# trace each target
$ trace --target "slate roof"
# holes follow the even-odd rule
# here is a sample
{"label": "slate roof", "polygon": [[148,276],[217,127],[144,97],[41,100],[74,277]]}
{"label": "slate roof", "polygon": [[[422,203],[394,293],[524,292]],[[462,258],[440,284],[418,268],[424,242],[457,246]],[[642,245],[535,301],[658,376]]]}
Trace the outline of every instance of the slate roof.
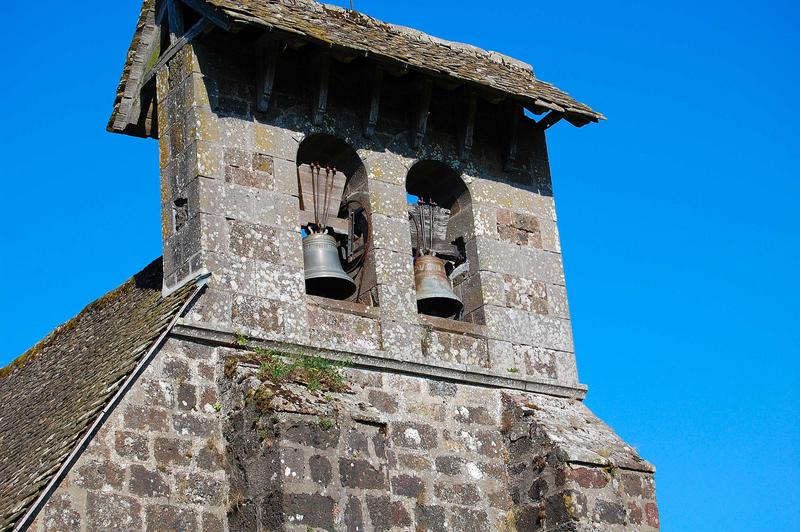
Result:
{"label": "slate roof", "polygon": [[[530,65],[501,54],[472,46],[443,40],[412,29],[383,22],[363,14],[310,0],[206,0],[206,3],[214,6],[240,24],[257,25],[275,31],[287,33],[328,46],[341,48],[381,60],[400,64],[422,72],[456,79],[515,97],[538,111],[552,110],[562,112],[569,121],[579,126],[589,122],[595,122],[605,117],[552,85],[536,78]],[[121,104],[125,106],[124,98],[132,98],[131,87],[127,86],[129,78],[134,85],[140,76],[135,70],[143,68],[144,54],[136,52],[145,32],[152,31],[145,23],[145,11],[152,8],[152,0],[145,0],[142,13],[126,64],[109,126],[112,131],[122,130],[115,122]]]}
{"label": "slate roof", "polygon": [[79,315],[57,328],[43,340],[5,368],[0,369],[0,501],[0,530],[9,530],[23,516],[49,483],[84,434],[181,309],[196,294],[197,284],[193,281],[166,297],[162,297],[162,264],[159,258],[121,286],[87,306]]}

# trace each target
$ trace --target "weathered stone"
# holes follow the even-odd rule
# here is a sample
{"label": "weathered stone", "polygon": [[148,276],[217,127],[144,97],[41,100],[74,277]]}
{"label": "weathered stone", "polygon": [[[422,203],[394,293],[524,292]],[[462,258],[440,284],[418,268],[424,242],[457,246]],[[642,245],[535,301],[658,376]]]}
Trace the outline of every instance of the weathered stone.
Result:
{"label": "weathered stone", "polygon": [[74,477],[75,484],[88,490],[121,490],[123,486],[124,476],[124,471],[121,466],[105,459],[93,459],[78,468]]}
{"label": "weathered stone", "polygon": [[334,447],[338,444],[340,433],[340,429],[335,425],[325,430],[316,421],[298,421],[288,423],[286,426],[282,427],[283,435],[287,440],[319,449],[325,449]]}
{"label": "weathered stone", "polygon": [[217,427],[216,420],[205,415],[192,413],[175,413],[173,416],[173,426],[175,431],[182,436],[201,437],[207,437],[212,435]]}
{"label": "weathered stone", "polygon": [[177,402],[178,408],[182,410],[191,410],[195,408],[197,401],[196,390],[196,386],[186,383],[182,383],[178,385]]}
{"label": "weathered stone", "polygon": [[420,478],[403,474],[391,479],[392,494],[407,497],[420,497],[425,491],[425,486],[423,482]]}
{"label": "weathered stone", "polygon": [[146,518],[146,525],[148,530],[188,531],[197,529],[197,515],[193,509],[185,508],[169,505],[153,505],[146,508],[145,512]]}
{"label": "weathered stone", "polygon": [[415,518],[418,530],[430,532],[447,532],[452,530],[447,521],[447,512],[445,508],[441,506],[417,505],[415,508]]}
{"label": "weathered stone", "polygon": [[660,522],[658,509],[657,505],[653,502],[645,502],[645,508],[646,520],[648,525],[654,528],[660,528]]}
{"label": "weathered stone", "polygon": [[573,468],[567,468],[567,477],[575,481],[580,486],[584,488],[602,488],[606,486],[609,480],[608,476],[602,469],[596,468],[577,467]]}
{"label": "weathered stone", "polygon": [[191,441],[172,438],[156,438],[154,441],[154,457],[157,463],[164,466],[171,465],[189,465],[192,459],[192,448]]}
{"label": "weathered stone", "polygon": [[384,496],[376,497],[367,495],[366,500],[371,522],[376,531],[381,531],[388,530],[394,527],[407,527],[412,524],[411,518],[404,506],[400,502],[392,501],[389,496]]}
{"label": "weathered stone", "polygon": [[488,516],[486,511],[466,508],[452,507],[451,525],[454,530],[474,531],[483,530],[489,530],[489,525]]}
{"label": "weathered stone", "polygon": [[398,404],[395,398],[390,394],[385,392],[374,390],[370,390],[368,396],[370,403],[382,412],[392,414],[397,412]]}
{"label": "weathered stone", "polygon": [[347,532],[359,532],[364,530],[364,525],[362,509],[360,500],[355,497],[350,497],[345,508],[343,520],[344,527]]}
{"label": "weathered stone", "polygon": [[456,504],[467,505],[471,505],[477,503],[480,499],[480,492],[475,484],[440,482],[434,483],[434,492],[437,498],[443,501]]}
{"label": "weathered stone", "polygon": [[163,477],[159,472],[153,471],[144,466],[138,465],[131,465],[129,469],[130,473],[129,489],[130,493],[140,496],[149,497],[165,496],[169,494],[169,487]]}
{"label": "weathered stone", "polygon": [[597,500],[594,508],[593,517],[595,521],[612,524],[625,524],[626,511],[623,505],[619,503],[601,500]]}
{"label": "weathered stone", "polygon": [[309,458],[309,467],[312,480],[324,487],[328,487],[332,478],[332,469],[330,461],[325,457],[321,455],[314,455]]}
{"label": "weathered stone", "polygon": [[342,485],[349,488],[368,489],[386,489],[388,485],[385,471],[375,467],[366,460],[357,459],[339,458],[339,473]]}
{"label": "weathered stone", "polygon": [[40,523],[44,529],[57,531],[64,530],[80,530],[81,526],[81,513],[76,509],[71,497],[67,494],[55,494],[44,508]]}
{"label": "weathered stone", "polygon": [[225,499],[225,484],[223,480],[203,474],[197,473],[188,473],[180,472],[175,475],[176,491],[179,500],[183,502],[197,504],[207,506],[221,506]]}
{"label": "weathered stone", "polygon": [[141,516],[141,505],[136,499],[112,493],[105,493],[90,491],[87,496],[87,527],[91,530],[137,530],[142,527]]}
{"label": "weathered stone", "polygon": [[437,443],[437,437],[436,430],[432,426],[419,423],[410,423],[405,422],[401,423],[396,423],[391,426],[392,440],[394,445],[414,449],[431,449],[435,447]]}
{"label": "weathered stone", "polygon": [[136,430],[164,432],[168,429],[168,420],[166,412],[153,408],[133,405],[129,405],[125,411],[124,418],[125,427]]}
{"label": "weathered stone", "polygon": [[148,437],[140,433],[132,431],[119,431],[115,433],[115,449],[118,455],[125,458],[131,458],[143,461],[148,460],[149,456],[148,441]]}
{"label": "weathered stone", "polygon": [[444,456],[435,458],[435,463],[436,471],[445,475],[457,475],[461,474],[461,469],[465,462],[463,458],[455,456]]}
{"label": "weathered stone", "polygon": [[455,384],[450,382],[445,381],[433,380],[429,380],[428,383],[428,391],[430,395],[435,396],[451,397],[455,395],[457,388]]}
{"label": "weathered stone", "polygon": [[284,514],[288,516],[289,523],[295,522],[308,527],[318,527],[327,530],[334,530],[334,501],[329,497],[313,494],[293,494],[284,496]]}

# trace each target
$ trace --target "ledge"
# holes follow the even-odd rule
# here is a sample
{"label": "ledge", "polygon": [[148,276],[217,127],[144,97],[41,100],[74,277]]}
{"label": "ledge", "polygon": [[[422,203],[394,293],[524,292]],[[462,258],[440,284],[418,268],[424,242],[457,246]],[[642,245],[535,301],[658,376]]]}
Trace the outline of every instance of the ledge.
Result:
{"label": "ledge", "polygon": [[488,338],[486,331],[485,326],[469,322],[450,319],[419,314],[418,316],[420,325],[430,327],[434,330],[459,334],[482,338]]}
{"label": "ledge", "polygon": [[[533,392],[558,397],[582,400],[586,397],[587,386],[580,384],[569,386],[542,379],[525,380],[499,374],[489,369],[479,371],[473,367],[462,364],[427,363],[416,360],[403,360],[386,356],[386,352],[378,351],[340,351],[289,342],[269,341],[251,337],[249,345],[267,348],[279,346],[290,351],[300,352],[312,348],[325,358],[348,362],[353,367],[363,369],[375,369],[422,377],[431,377],[485,387]],[[178,338],[200,341],[216,345],[244,349],[236,343],[236,337],[232,329],[180,322],[172,331],[171,335]]]}
{"label": "ledge", "polygon": [[319,307],[334,311],[356,315],[369,318],[378,319],[380,316],[378,307],[370,306],[350,301],[346,301],[331,299],[323,297],[310,295],[306,295],[308,306]]}

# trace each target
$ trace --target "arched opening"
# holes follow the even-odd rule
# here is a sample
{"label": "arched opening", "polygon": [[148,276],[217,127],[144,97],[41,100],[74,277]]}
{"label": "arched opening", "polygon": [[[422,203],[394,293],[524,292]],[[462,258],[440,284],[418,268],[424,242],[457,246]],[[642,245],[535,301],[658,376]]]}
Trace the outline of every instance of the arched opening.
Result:
{"label": "arched opening", "polygon": [[369,305],[378,305],[376,279],[369,252],[372,244],[366,169],[356,151],[343,140],[328,134],[315,134],[306,138],[299,146],[296,158],[300,196],[300,220],[303,237],[306,280],[306,293],[333,299],[355,301]]}
{"label": "arched opening", "polygon": [[438,161],[426,160],[417,163],[409,170],[406,180],[406,188],[409,200],[409,212],[413,253],[415,257],[415,275],[418,309],[420,313],[439,317],[475,321],[474,311],[481,307],[479,282],[470,273],[470,259],[477,260],[468,254],[468,244],[474,236],[473,216],[469,191],[458,173],[447,165]]}

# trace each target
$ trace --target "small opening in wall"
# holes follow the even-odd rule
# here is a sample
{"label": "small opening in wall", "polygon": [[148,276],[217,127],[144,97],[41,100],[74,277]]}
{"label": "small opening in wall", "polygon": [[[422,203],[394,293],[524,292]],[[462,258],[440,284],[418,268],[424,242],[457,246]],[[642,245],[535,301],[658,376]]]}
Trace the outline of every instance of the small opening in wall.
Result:
{"label": "small opening in wall", "polygon": [[298,184],[300,192],[300,215],[303,240],[306,283],[306,293],[333,299],[348,300],[374,306],[378,305],[376,277],[372,261],[370,216],[366,172],[363,163],[353,148],[343,140],[327,134],[316,134],[308,137],[301,144],[297,152]]}
{"label": "small opening in wall", "polygon": [[180,231],[185,225],[188,219],[188,202],[186,198],[177,198],[173,203],[173,217],[175,232]]}
{"label": "small opening in wall", "polygon": [[412,167],[407,176],[406,183],[413,254],[418,311],[422,314],[455,319],[475,320],[474,311],[480,308],[480,291],[477,281],[477,275],[471,277],[467,244],[474,236],[472,212],[469,192],[460,175],[447,165],[437,161],[420,161]]}

